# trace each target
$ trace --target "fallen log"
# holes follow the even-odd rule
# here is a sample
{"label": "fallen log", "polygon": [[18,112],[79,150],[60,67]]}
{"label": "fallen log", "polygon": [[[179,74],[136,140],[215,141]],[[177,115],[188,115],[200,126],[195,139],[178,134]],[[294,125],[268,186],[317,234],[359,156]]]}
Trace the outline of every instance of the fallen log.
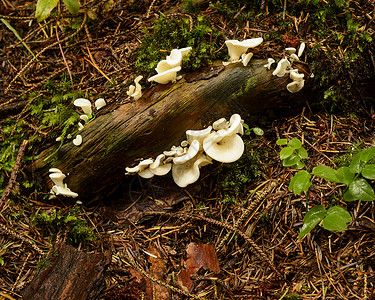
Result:
{"label": "fallen log", "polygon": [[[106,108],[107,113],[100,115],[80,132],[83,138],[83,143],[79,146],[75,146],[71,141],[64,144],[55,156],[48,158],[57,148],[52,147],[42,152],[33,165],[34,170],[39,171],[45,181],[51,188],[52,184],[48,177],[48,168],[58,168],[65,174],[69,174],[65,181],[70,189],[79,194],[80,199],[96,199],[107,195],[118,182],[126,180],[125,167],[134,166],[139,158],[155,157],[159,154],[186,139],[185,131],[189,129],[201,129],[222,117],[228,118],[234,113],[238,113],[246,121],[250,115],[263,114],[269,109],[278,112],[288,110],[292,107],[305,102],[306,87],[301,92],[293,94],[287,91],[286,85],[291,82],[288,75],[281,77],[273,76],[271,71],[264,67],[266,60],[254,60],[247,68],[238,63],[224,67],[218,64],[186,75],[175,84],[159,85],[149,90],[137,101],[124,104],[114,109],[110,106]],[[299,69],[301,73],[308,74],[307,65],[294,63],[293,67]]]}

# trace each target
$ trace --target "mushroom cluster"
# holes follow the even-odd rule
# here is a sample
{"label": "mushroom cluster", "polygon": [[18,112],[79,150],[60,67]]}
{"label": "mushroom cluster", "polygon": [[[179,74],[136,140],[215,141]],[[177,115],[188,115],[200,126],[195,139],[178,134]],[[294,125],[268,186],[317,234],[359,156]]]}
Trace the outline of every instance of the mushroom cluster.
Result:
{"label": "mushroom cluster", "polygon": [[[72,103],[76,106],[81,108],[83,112],[83,113],[80,117],[80,121],[78,124],[78,130],[80,131],[84,128],[84,124],[88,122],[92,117],[92,106],[91,102],[87,99],[83,98],[78,98]],[[95,102],[94,105],[97,111],[106,105],[106,101],[102,98],[98,98]],[[74,145],[79,146],[81,145],[83,140],[81,135],[79,133],[72,141]],[[56,140],[57,141],[61,141],[63,137],[59,136]],[[68,134],[67,138],[70,139],[72,135]]]}
{"label": "mushroom cluster", "polygon": [[79,195],[76,193],[71,191],[67,186],[67,184],[64,184],[63,181],[66,177],[66,175],[62,173],[62,171],[56,168],[52,168],[48,171],[52,174],[49,174],[50,179],[54,182],[54,184],[50,192],[53,196],[62,195],[62,196],[75,198]]}
{"label": "mushroom cluster", "polygon": [[160,61],[155,69],[157,74],[153,76],[148,79],[149,82],[154,81],[161,84],[166,84],[170,82],[174,82],[178,79],[177,74],[181,69],[181,66],[183,57],[187,55],[192,49],[190,46],[185,48],[177,49],[173,49],[170,54],[165,60]]}
{"label": "mushroom cluster", "polygon": [[225,43],[228,49],[228,53],[230,57],[228,62],[223,62],[224,66],[228,65],[232,63],[241,62],[242,60],[243,65],[246,67],[253,55],[253,53],[246,53],[249,48],[253,48],[257,46],[263,42],[263,38],[259,37],[261,38],[256,38],[248,39],[241,41],[241,42],[237,40],[229,40],[225,41]]}
{"label": "mushroom cluster", "polygon": [[165,175],[172,171],[172,177],[175,183],[180,187],[184,187],[197,181],[200,175],[200,168],[206,165],[211,164],[213,160],[225,163],[233,162],[239,159],[242,155],[244,151],[244,144],[242,138],[238,135],[243,133],[242,119],[239,114],[233,114],[228,122],[224,117],[216,121],[212,125],[202,130],[186,130],[186,140],[182,141],[180,146],[174,146],[169,150],[157,156],[155,160],[150,158],[143,160],[135,167],[126,167],[126,175],[133,175],[137,174],[144,178],[150,178],[155,175],[160,176]]}
{"label": "mushroom cluster", "polygon": [[[287,56],[280,60],[277,65],[276,69],[272,73],[274,76],[283,77],[284,75],[289,73],[290,77],[293,81],[287,85],[287,90],[292,93],[295,93],[301,90],[304,86],[304,74],[300,74],[297,69],[292,69],[292,65],[294,61],[299,61],[304,51],[305,47],[305,43],[301,43],[298,50],[298,54],[296,54],[297,50],[293,47],[289,47],[285,49]],[[270,70],[271,66],[275,61],[270,57],[267,64],[263,66]]]}

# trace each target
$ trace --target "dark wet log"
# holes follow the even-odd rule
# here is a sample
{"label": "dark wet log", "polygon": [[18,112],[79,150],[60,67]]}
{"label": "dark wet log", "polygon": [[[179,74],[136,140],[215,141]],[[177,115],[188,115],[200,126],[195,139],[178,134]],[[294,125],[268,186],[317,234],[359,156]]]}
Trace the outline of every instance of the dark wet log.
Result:
{"label": "dark wet log", "polygon": [[99,299],[105,287],[104,276],[104,272],[111,260],[110,255],[98,254],[91,254],[80,251],[69,245],[61,245],[52,252],[51,257],[46,260],[46,267],[42,267],[42,269],[27,287],[21,292],[24,300],[74,299],[78,300]]}
{"label": "dark wet log", "polygon": [[[299,105],[307,100],[304,94],[308,89],[304,88],[300,93],[292,94],[286,90],[286,86],[290,81],[289,76],[277,77],[264,67],[266,60],[254,60],[247,68],[238,63],[230,65],[225,68],[221,65],[211,67],[192,74],[186,74],[183,79],[174,84],[159,85],[149,90],[137,101],[121,105],[112,110],[98,117],[81,131],[83,142],[81,146],[77,147],[70,141],[63,145],[58,154],[46,160],[56,147],[45,150],[34,164],[33,168],[41,173],[44,179],[51,187],[52,183],[48,178],[48,169],[52,167],[61,169],[65,174],[69,174],[65,180],[71,190],[78,193],[81,199],[93,199],[107,195],[116,182],[123,181],[127,178],[124,174],[126,166],[134,166],[139,158],[154,158],[165,150],[169,150],[172,145],[178,145],[185,137],[185,131],[189,129],[202,129],[221,117],[229,118],[233,113],[238,113],[246,122],[251,115],[264,114],[269,111],[278,112],[287,111],[293,106]],[[307,70],[306,65],[296,64],[292,65],[306,74]]]}

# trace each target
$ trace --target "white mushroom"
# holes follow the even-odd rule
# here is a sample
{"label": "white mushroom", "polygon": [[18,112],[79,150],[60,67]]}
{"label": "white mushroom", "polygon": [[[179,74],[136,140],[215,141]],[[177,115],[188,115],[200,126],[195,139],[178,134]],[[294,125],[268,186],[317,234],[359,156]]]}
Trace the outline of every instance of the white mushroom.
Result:
{"label": "white mushroom", "polygon": [[182,54],[180,50],[178,49],[173,49],[170,54],[170,55],[166,57],[166,61],[170,66],[172,68],[178,66],[180,66],[182,61]]}
{"label": "white mushroom", "polygon": [[199,150],[201,150],[203,146],[203,140],[209,135],[212,130],[212,126],[210,126],[205,129],[201,130],[187,130],[186,132],[187,140],[189,144],[192,144],[194,140],[197,140],[199,143]]}
{"label": "white mushroom", "polygon": [[142,95],[141,86],[139,83],[139,81],[144,77],[142,75],[138,76],[137,76],[134,81],[135,82],[135,86],[130,84],[129,89],[127,92],[128,95],[134,98],[134,100],[138,100]]}
{"label": "white mushroom", "polygon": [[59,169],[55,168],[52,168],[48,171],[53,173],[49,175],[49,176],[54,183],[54,185],[51,190],[52,193],[56,195],[62,195],[68,197],[72,197],[74,198],[78,196],[78,194],[74,192],[71,191],[63,181],[66,177]]}
{"label": "white mushroom", "polygon": [[163,60],[161,61],[160,61],[155,69],[158,74],[162,73],[171,69],[172,68],[167,61],[168,60]]}
{"label": "white mushroom", "polygon": [[242,62],[245,67],[247,66],[253,56],[253,53],[248,53],[246,54],[242,54],[241,59],[242,57]]}
{"label": "white mushroom", "polygon": [[167,157],[180,156],[186,153],[187,152],[187,148],[185,147],[177,146],[172,146],[170,151],[164,151],[163,154]]}
{"label": "white mushroom", "polygon": [[239,60],[242,54],[245,54],[248,48],[252,48],[257,46],[263,42],[263,38],[254,38],[252,39],[248,39],[241,42],[237,40],[229,40],[225,41],[225,45],[226,44],[228,49],[228,53],[230,57],[229,62],[231,62]]}
{"label": "white mushroom", "polygon": [[304,74],[302,74],[298,73],[298,70],[291,70],[290,74],[290,78],[294,81],[298,81],[303,80],[304,76]]}
{"label": "white mushroom", "polygon": [[287,71],[290,66],[290,62],[285,58],[279,61],[277,66],[275,70],[274,70],[272,74],[279,77],[283,77],[287,72]]}
{"label": "white mushroom", "polygon": [[101,109],[102,107],[106,106],[106,101],[102,98],[98,98],[95,102],[94,104],[97,110]]}
{"label": "white mushroom", "polygon": [[64,187],[64,185],[63,181],[66,177],[66,175],[65,175],[60,171],[62,173],[56,172],[55,172],[51,174],[49,174],[50,179],[54,182],[55,185],[59,186]]}
{"label": "white mushroom", "polygon": [[287,86],[287,90],[292,93],[295,93],[301,90],[304,86],[304,80],[297,80],[299,81],[294,81],[288,84]]}
{"label": "white mushroom", "polygon": [[49,173],[61,173],[62,175],[62,171],[60,169],[56,168],[51,168],[50,170],[49,168]]}
{"label": "white mushroom", "polygon": [[80,119],[84,121],[84,122],[88,122],[88,118],[89,119],[87,115],[80,115]]}
{"label": "white mushroom", "polygon": [[305,47],[305,43],[303,42],[302,42],[299,47],[298,53],[298,57],[301,57],[304,51]]}
{"label": "white mushroom", "polygon": [[76,193],[72,191],[68,188],[67,187],[65,183],[65,186],[60,186],[54,185],[51,190],[55,195],[62,195],[62,196],[75,198],[78,197],[78,193]]}
{"label": "white mushroom", "polygon": [[295,54],[291,54],[290,58],[292,62],[295,61],[299,61],[299,57]]}
{"label": "white mushroom", "polygon": [[89,100],[82,98],[78,98],[72,103],[76,106],[81,108],[85,114],[90,115],[91,117],[92,111],[91,102]]}
{"label": "white mushroom", "polygon": [[131,168],[127,167],[125,168],[127,173],[124,174],[129,175],[133,175],[138,173],[139,175],[140,176],[144,178],[150,178],[154,176],[154,173],[151,172],[149,168],[149,167],[153,162],[153,160],[151,159],[144,159],[146,160],[142,160],[137,166]]}
{"label": "white mushroom", "polygon": [[220,119],[214,122],[212,126],[213,126],[213,129],[217,131],[221,129],[225,129],[225,130],[229,128],[229,124],[225,118],[220,118]]}
{"label": "white mushroom", "polygon": [[166,84],[170,82],[175,82],[177,78],[177,72],[181,70],[181,67],[179,66],[174,68],[173,68],[158,74],[153,76],[148,79],[149,82],[154,81],[155,81],[161,84]]}
{"label": "white mushroom", "polygon": [[82,143],[82,137],[81,135],[77,135],[75,139],[73,140],[73,144],[77,146],[81,145]]}
{"label": "white mushroom", "polygon": [[187,47],[183,48],[180,48],[179,51],[181,52],[182,56],[183,57],[189,54],[189,53],[192,49],[192,47]]}
{"label": "white mushroom", "polygon": [[170,163],[164,163],[163,160],[165,159],[165,155],[163,154],[159,154],[161,155],[158,155],[153,163],[149,165],[149,168],[152,173],[156,175],[161,176],[165,175],[171,170],[172,164]]}
{"label": "white mushroom", "polygon": [[286,53],[290,55],[294,54],[295,52],[296,54],[296,48],[292,47],[287,47],[289,48],[285,48]]}
{"label": "white mushroom", "polygon": [[180,187],[184,187],[197,181],[200,175],[200,171],[199,168],[206,165],[210,164],[211,160],[201,153],[200,153],[192,159],[183,164],[174,164],[172,167],[172,176],[175,183]]}
{"label": "white mushroom", "polygon": [[200,148],[200,144],[198,140],[193,140],[190,146],[185,154],[181,156],[176,157],[173,159],[173,163],[176,164],[183,164],[192,159],[198,154]]}
{"label": "white mushroom", "polygon": [[79,131],[83,130],[84,126],[83,124],[79,122],[78,125],[79,128],[78,129]]}
{"label": "white mushroom", "polygon": [[268,61],[266,65],[263,66],[266,67],[269,71],[270,69],[272,64],[276,62],[275,61],[273,58],[268,58]]}

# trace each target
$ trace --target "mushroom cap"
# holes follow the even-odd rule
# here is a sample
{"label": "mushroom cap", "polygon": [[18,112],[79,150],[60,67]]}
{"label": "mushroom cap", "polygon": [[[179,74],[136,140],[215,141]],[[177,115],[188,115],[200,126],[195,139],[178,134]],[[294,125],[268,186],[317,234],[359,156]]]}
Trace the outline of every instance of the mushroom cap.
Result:
{"label": "mushroom cap", "polygon": [[227,131],[226,135],[230,135],[234,134],[239,133],[243,134],[243,129],[241,116],[238,114],[233,114],[230,119],[229,122],[229,127]]}
{"label": "mushroom cap", "polygon": [[161,84],[166,84],[170,82],[176,82],[177,72],[181,70],[181,67],[179,66],[174,68],[173,68],[158,74],[153,76],[148,79],[149,83],[151,81],[155,81]]}
{"label": "mushroom cap", "polygon": [[204,141],[203,144],[203,148],[206,154],[213,159],[224,163],[228,163],[233,162],[239,159],[242,155],[244,151],[244,144],[242,139],[239,135],[235,134],[231,135],[227,135],[223,137],[221,137],[219,142],[217,142],[217,136],[216,136],[219,132],[215,133],[211,133]]}
{"label": "mushroom cap", "polygon": [[53,191],[55,195],[62,195],[62,196],[75,198],[78,197],[78,194],[74,192],[73,192],[68,188],[66,186],[62,186],[54,185],[51,190]]}
{"label": "mushroom cap", "polygon": [[296,48],[292,47],[288,47],[286,48],[285,49],[286,53],[290,55],[294,54],[295,52],[296,54]]}
{"label": "mushroom cap", "polygon": [[298,73],[298,70],[291,70],[290,74],[290,78],[294,81],[296,81],[303,80],[304,76],[304,74]]}
{"label": "mushroom cap", "polygon": [[49,174],[50,179],[54,182],[55,185],[59,186],[64,187],[63,181],[66,177],[66,175],[62,173],[51,173],[53,174]]}
{"label": "mushroom cap", "polygon": [[148,168],[149,165],[153,163],[153,160],[151,159],[145,159],[147,160],[142,160],[137,166],[133,167],[126,167],[125,169],[127,173],[125,174],[134,174],[142,171],[147,168]]}
{"label": "mushroom cap", "polygon": [[180,156],[186,153],[187,152],[187,148],[185,147],[177,146],[172,146],[170,151],[164,151],[163,154],[167,157],[176,156]]}
{"label": "mushroom cap", "polygon": [[249,52],[251,53],[244,54],[240,57],[242,57],[242,62],[245,67],[247,66],[253,56],[253,53]]}
{"label": "mushroom cap", "polygon": [[199,142],[200,146],[201,149],[203,142],[203,141],[210,133],[212,129],[212,126],[210,126],[205,129],[201,130],[188,130],[186,131],[187,141],[190,143],[188,144],[192,144],[194,140],[197,140]]}
{"label": "mushroom cap", "polygon": [[192,49],[192,47],[186,47],[184,48],[180,48],[179,51],[181,52],[182,56],[183,57],[187,55]]}
{"label": "mushroom cap", "polygon": [[104,98],[98,98],[95,102],[94,104],[97,110],[98,110],[105,106],[106,104],[106,100],[105,102]]}
{"label": "mushroom cap", "polygon": [[225,41],[225,45],[226,44],[228,49],[228,53],[230,57],[229,61],[231,62],[237,60],[239,60],[242,54],[245,54],[248,48],[252,48],[257,46],[263,42],[263,38],[255,38],[251,39],[248,39],[241,42],[237,40],[229,40]]}
{"label": "mushroom cap", "polygon": [[290,57],[292,62],[295,61],[299,61],[299,57],[295,54],[291,54],[291,56]]}
{"label": "mushroom cap", "polygon": [[135,86],[134,85],[130,85],[128,91],[126,92],[128,96],[132,96],[132,95],[135,91]]}
{"label": "mushroom cap", "polygon": [[298,52],[298,57],[301,57],[304,51],[305,47],[305,43],[303,42],[302,42],[299,47]]}
{"label": "mushroom cap", "polygon": [[194,158],[194,159],[190,160],[183,164],[174,164],[172,167],[172,176],[175,183],[180,187],[184,187],[197,181],[200,175],[200,171],[199,168],[206,165],[210,164],[211,160],[201,153]]}
{"label": "mushroom cap", "polygon": [[79,131],[83,130],[84,126],[83,124],[79,122],[78,125],[79,128],[78,129]]}
{"label": "mushroom cap", "polygon": [[273,58],[268,58],[268,61],[266,65],[263,66],[266,67],[269,71],[271,67],[271,66],[275,61]]}
{"label": "mushroom cap", "polygon": [[163,154],[161,154],[157,156],[155,160],[149,167],[150,171],[154,174],[160,176],[166,175],[171,169],[172,165],[171,163],[166,163],[166,164],[162,161],[165,159],[165,155]]}
{"label": "mushroom cap", "polygon": [[167,61],[168,60],[163,60],[161,61],[160,61],[155,69],[158,74],[162,73],[171,69],[171,67]]}
{"label": "mushroom cap", "polygon": [[73,141],[73,144],[77,146],[81,145],[82,143],[82,136],[78,134]]}
{"label": "mushroom cap", "polygon": [[153,160],[151,159],[147,159],[142,161],[141,161],[138,166],[139,166],[140,170],[139,169],[138,175],[143,178],[148,178],[146,179],[153,177],[154,175],[149,168],[149,167],[153,162]]}
{"label": "mushroom cap", "polygon": [[62,174],[62,171],[60,169],[56,168],[50,168],[49,171],[51,173],[58,173]]}
{"label": "mushroom cap", "polygon": [[212,126],[214,130],[216,130],[225,129],[225,130],[229,128],[229,125],[226,119],[224,118],[220,118],[220,119],[214,122]]}
{"label": "mushroom cap", "polygon": [[169,64],[171,68],[178,66],[180,66],[182,61],[182,54],[180,50],[178,49],[173,49],[170,54],[170,55],[166,57],[166,60],[168,64]]}
{"label": "mushroom cap", "polygon": [[82,98],[77,98],[73,103],[75,106],[80,107],[81,107],[85,114],[91,115],[92,113],[91,102],[89,100]]}
{"label": "mushroom cap", "polygon": [[275,70],[274,70],[272,74],[277,76],[279,77],[283,77],[287,71],[287,70],[290,66],[290,62],[285,58],[284,58],[279,61],[277,66]]}
{"label": "mushroom cap", "polygon": [[89,118],[88,117],[87,115],[80,115],[80,119],[84,121],[85,122],[87,122]]}
{"label": "mushroom cap", "polygon": [[295,93],[301,90],[304,86],[304,80],[302,79],[303,80],[294,81],[288,84],[287,86],[287,90],[292,93]]}
{"label": "mushroom cap", "polygon": [[187,153],[181,156],[176,157],[173,159],[173,163],[176,164],[183,164],[190,160],[192,160],[198,153],[200,148],[200,144],[198,140],[193,140],[189,148],[188,149]]}

